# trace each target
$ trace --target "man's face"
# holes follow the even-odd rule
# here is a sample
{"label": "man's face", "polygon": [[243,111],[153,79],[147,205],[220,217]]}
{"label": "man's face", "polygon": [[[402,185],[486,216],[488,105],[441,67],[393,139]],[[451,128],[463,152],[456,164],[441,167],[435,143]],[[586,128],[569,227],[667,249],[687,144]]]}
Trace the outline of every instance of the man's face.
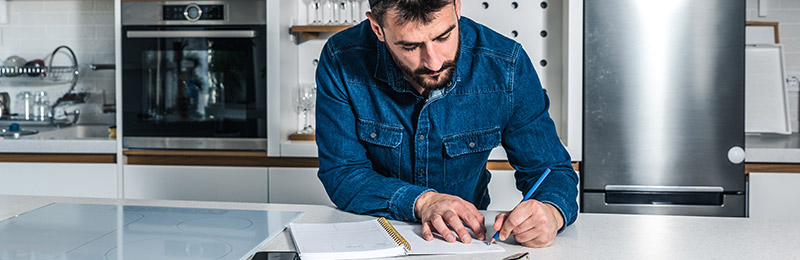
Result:
{"label": "man's face", "polygon": [[454,6],[449,4],[434,14],[434,19],[425,25],[422,21],[410,21],[402,25],[396,25],[397,12],[390,10],[384,17],[384,25],[382,29],[383,39],[396,64],[409,79],[424,89],[432,90],[446,87],[453,77],[460,49],[460,38],[458,24],[458,15]]}

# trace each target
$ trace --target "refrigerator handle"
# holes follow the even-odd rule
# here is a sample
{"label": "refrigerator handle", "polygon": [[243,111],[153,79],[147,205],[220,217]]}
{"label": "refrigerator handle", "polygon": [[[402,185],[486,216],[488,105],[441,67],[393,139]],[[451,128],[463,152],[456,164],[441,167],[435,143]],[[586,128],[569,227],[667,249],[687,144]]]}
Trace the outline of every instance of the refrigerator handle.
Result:
{"label": "refrigerator handle", "polygon": [[605,188],[606,191],[619,191],[642,192],[709,192],[720,193],[724,191],[723,187],[719,186],[662,186],[640,185],[606,185]]}

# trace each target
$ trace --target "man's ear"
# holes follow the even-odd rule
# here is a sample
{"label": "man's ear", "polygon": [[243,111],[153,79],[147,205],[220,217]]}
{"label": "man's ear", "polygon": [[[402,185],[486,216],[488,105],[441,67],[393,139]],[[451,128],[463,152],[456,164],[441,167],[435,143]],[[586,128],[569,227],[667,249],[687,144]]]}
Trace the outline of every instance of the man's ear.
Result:
{"label": "man's ear", "polygon": [[461,12],[460,6],[461,8],[460,1],[461,0],[454,0],[454,6],[457,17],[460,21],[461,16],[460,12]]}
{"label": "man's ear", "polygon": [[370,22],[370,26],[372,30],[380,41],[385,42],[385,36],[383,33],[383,31],[378,23],[374,17],[372,16],[371,12],[367,12],[366,15],[368,18]]}

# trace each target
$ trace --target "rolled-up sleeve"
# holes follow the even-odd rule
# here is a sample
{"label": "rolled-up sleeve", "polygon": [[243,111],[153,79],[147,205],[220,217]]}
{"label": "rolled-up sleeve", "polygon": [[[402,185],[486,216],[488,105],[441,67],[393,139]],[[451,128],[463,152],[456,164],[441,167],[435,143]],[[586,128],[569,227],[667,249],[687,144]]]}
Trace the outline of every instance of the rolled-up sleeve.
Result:
{"label": "rolled-up sleeve", "polygon": [[521,47],[517,44],[513,76],[509,79],[513,94],[510,110],[510,122],[504,130],[502,143],[508,156],[509,162],[515,170],[516,186],[523,193],[527,192],[546,169],[550,168],[551,172],[531,198],[554,205],[561,213],[564,218],[565,227],[576,220],[578,208],[577,201],[577,192],[578,177],[571,165],[570,157],[557,135],[554,123],[548,114],[549,101],[529,57]]}
{"label": "rolled-up sleeve", "polygon": [[317,125],[316,138],[319,160],[319,169],[318,176],[331,200],[341,209],[350,212],[385,217],[396,220],[415,221],[414,205],[421,194],[432,189],[411,184],[394,177],[385,176],[373,170],[372,164],[368,157],[366,147],[359,140],[356,130],[357,118],[351,104],[352,99],[346,85],[340,61],[334,53],[335,48],[329,42],[322,50],[317,68],[316,79],[318,88],[317,98],[316,121]]}

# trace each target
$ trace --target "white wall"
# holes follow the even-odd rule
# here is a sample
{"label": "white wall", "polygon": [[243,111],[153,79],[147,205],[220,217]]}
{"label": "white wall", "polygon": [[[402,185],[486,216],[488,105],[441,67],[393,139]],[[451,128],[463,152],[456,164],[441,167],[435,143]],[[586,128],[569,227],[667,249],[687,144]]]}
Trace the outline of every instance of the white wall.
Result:
{"label": "white wall", "polygon": [[[93,63],[114,64],[114,0],[5,0],[7,10],[5,14],[8,22],[0,25],[0,60],[5,60],[8,56],[17,55],[29,61],[35,59],[43,59],[60,45],[66,45],[74,50],[81,68],[81,77],[76,89],[93,93],[89,103],[102,104],[102,90],[106,90],[107,102],[114,103],[114,71],[90,71],[87,66]],[[69,84],[43,87],[15,82],[6,82],[0,77],[0,92],[8,92],[12,99],[12,110],[14,97],[21,91],[47,91],[51,103],[68,90]],[[114,123],[114,114],[102,114],[100,105],[81,105],[81,123]],[[62,54],[55,57],[54,64],[63,65],[72,64],[67,55]]]}

